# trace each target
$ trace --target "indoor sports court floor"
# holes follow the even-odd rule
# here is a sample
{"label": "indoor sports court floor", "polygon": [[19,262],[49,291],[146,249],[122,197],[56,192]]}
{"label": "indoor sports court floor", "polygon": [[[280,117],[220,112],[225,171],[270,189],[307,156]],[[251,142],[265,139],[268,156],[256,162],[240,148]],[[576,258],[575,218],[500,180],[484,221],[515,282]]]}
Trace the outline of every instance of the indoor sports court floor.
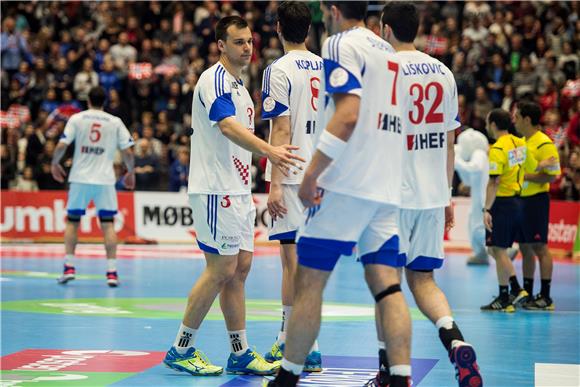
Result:
{"label": "indoor sports court floor", "polygon": [[[216,378],[196,378],[167,369],[159,363],[173,341],[182,315],[187,293],[204,266],[200,251],[186,246],[121,246],[119,256],[120,288],[110,289],[105,284],[105,263],[100,245],[80,245],[77,263],[77,279],[65,286],[57,285],[55,279],[61,269],[62,245],[4,245],[1,254],[1,386],[228,386],[260,386],[260,378],[226,375]],[[553,294],[556,304],[556,312],[481,313],[478,306],[488,302],[497,291],[495,267],[466,267],[464,254],[450,253],[444,268],[437,273],[438,282],[448,296],[458,322],[466,338],[476,347],[485,386],[580,386],[580,265],[560,260],[554,267]],[[362,382],[374,374],[376,345],[372,300],[363,281],[361,265],[343,256],[327,287],[320,341],[325,370],[319,374],[311,374],[301,382],[300,386],[361,386]],[[263,354],[272,343],[279,328],[280,305],[279,301],[280,265],[275,248],[263,247],[258,249],[247,284],[248,333],[250,344]],[[454,372],[439,341],[435,328],[413,307],[413,386],[455,386]],[[225,365],[229,349],[223,322],[217,304],[202,325],[197,344],[214,363]]]}

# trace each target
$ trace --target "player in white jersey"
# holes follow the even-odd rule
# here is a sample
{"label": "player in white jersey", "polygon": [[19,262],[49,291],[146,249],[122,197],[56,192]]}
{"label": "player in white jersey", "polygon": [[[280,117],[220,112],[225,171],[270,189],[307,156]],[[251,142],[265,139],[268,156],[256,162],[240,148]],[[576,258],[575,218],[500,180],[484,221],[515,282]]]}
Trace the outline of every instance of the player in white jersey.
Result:
{"label": "player in white jersey", "polygon": [[325,74],[324,89],[330,102],[325,108],[331,119],[317,124],[322,132],[318,140],[317,147],[299,190],[299,197],[308,209],[308,217],[298,233],[298,267],[295,283],[294,307],[289,322],[284,358],[277,379],[270,382],[270,386],[296,386],[306,357],[319,331],[323,289],[340,255],[351,255],[356,245],[365,270],[365,277],[377,304],[388,340],[387,351],[392,367],[391,386],[408,386],[410,382],[410,338],[411,332],[409,312],[400,288],[398,244],[397,215],[400,202],[400,187],[403,139],[396,93],[397,61],[391,47],[363,25],[368,2],[325,2],[321,4],[327,30],[331,37],[324,42],[322,53]]}
{"label": "player in white jersey", "polygon": [[188,192],[194,220],[198,245],[203,251],[208,265],[190,292],[183,320],[173,345],[164,359],[164,363],[175,370],[203,376],[220,375],[224,368],[212,364],[201,352],[194,347],[197,331],[218,294],[230,341],[231,350],[226,369],[227,373],[268,375],[274,373],[279,366],[279,362],[270,364],[248,346],[245,327],[245,307],[244,284],[252,262],[255,213],[251,192],[251,180],[250,169],[252,152],[266,156],[277,167],[287,175],[291,167],[300,167],[292,160],[304,160],[290,153],[298,147],[287,145],[274,147],[253,135],[254,125],[254,107],[251,97],[240,79],[242,70],[249,64],[253,48],[252,35],[247,23],[237,15],[220,19],[216,26],[216,41],[221,54],[219,62],[202,73],[194,90],[192,111],[191,159]]}
{"label": "player in white jersey", "polygon": [[458,116],[457,88],[452,72],[438,60],[416,50],[413,43],[417,34],[420,19],[414,3],[390,2],[383,8],[382,21],[382,35],[397,51],[400,62],[399,80],[402,90],[400,99],[403,121],[402,125],[406,134],[406,146],[404,151],[402,197],[399,225],[401,251],[406,260],[406,278],[418,307],[437,327],[440,338],[457,370],[459,386],[481,386],[482,382],[473,347],[466,343],[452,316],[451,310],[444,294],[436,285],[432,271],[442,266],[444,256],[443,245],[444,231],[454,226],[453,209],[450,204],[451,188],[454,171],[454,131],[459,127]]}
{"label": "player in white jersey", "polygon": [[[280,4],[277,11],[278,18],[277,25],[278,35],[284,46],[285,55],[274,62],[264,70],[262,93],[262,118],[270,121],[270,144],[277,145],[289,143],[301,147],[296,153],[308,161],[311,159],[314,148],[314,138],[316,127],[316,116],[319,104],[319,91],[323,65],[322,58],[308,51],[305,44],[311,21],[310,11],[305,2],[289,1]],[[285,177],[268,162],[266,169],[266,181],[270,182],[268,201],[268,209],[273,221],[269,225],[269,240],[279,240],[283,272],[282,279],[282,322],[280,331],[270,351],[263,356],[270,362],[281,360],[285,344],[287,322],[292,310],[294,289],[293,284],[297,266],[297,259],[295,239],[298,228],[306,218],[305,209],[298,197],[298,189],[303,177],[302,170],[298,174]],[[322,370],[321,357],[316,340],[314,346],[306,359],[304,371],[310,372]]]}
{"label": "player in white jersey", "polygon": [[462,132],[457,138],[457,142],[455,152],[455,169],[459,175],[463,184],[470,187],[471,205],[468,224],[470,240],[474,255],[468,258],[467,263],[475,265],[489,265],[489,260],[487,250],[485,243],[485,227],[483,221],[483,211],[485,203],[485,191],[489,178],[489,166],[488,153],[489,143],[485,135],[482,133],[470,128]]}
{"label": "player in white jersey", "polygon": [[57,280],[61,285],[75,279],[74,255],[76,247],[79,222],[90,202],[94,201],[103,234],[108,265],[106,276],[108,285],[112,287],[119,286],[116,264],[116,252],[117,244],[113,221],[118,209],[115,188],[116,181],[113,164],[116,151],[120,148],[127,171],[123,182],[128,189],[133,189],[135,184],[134,157],[131,149],[134,144],[133,139],[121,119],[103,111],[105,92],[100,86],[90,90],[88,102],[89,109],[70,117],[54,153],[51,168],[54,179],[60,182],[64,182],[66,174],[60,162],[67,148],[71,143],[75,143],[73,163],[68,180],[70,184],[67,206],[67,223],[65,231],[65,258],[63,275]]}

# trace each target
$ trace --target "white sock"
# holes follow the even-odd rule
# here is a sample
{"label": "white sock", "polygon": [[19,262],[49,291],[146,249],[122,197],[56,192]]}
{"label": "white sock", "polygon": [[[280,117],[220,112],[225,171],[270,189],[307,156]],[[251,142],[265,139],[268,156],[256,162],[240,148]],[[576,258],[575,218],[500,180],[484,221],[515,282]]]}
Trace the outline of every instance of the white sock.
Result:
{"label": "white sock", "polygon": [[385,350],[386,349],[386,345],[384,341],[382,341],[378,340],[378,345],[379,349]]}
{"label": "white sock", "polygon": [[246,334],[246,330],[241,330],[237,331],[228,331],[228,335],[230,340],[231,350],[234,355],[239,356],[243,355],[249,347],[247,340]]}
{"label": "white sock", "polygon": [[110,258],[108,259],[107,260],[107,270],[110,272],[115,271],[117,270],[116,263],[117,262],[116,258]]}
{"label": "white sock", "polygon": [[310,353],[315,351],[319,351],[319,347],[318,342],[319,341],[315,340],[311,348]]}
{"label": "white sock", "polygon": [[389,367],[389,371],[391,375],[406,376],[411,376],[411,366],[409,365],[394,365],[396,366],[391,366]]}
{"label": "white sock", "polygon": [[293,363],[289,361],[285,358],[283,358],[281,363],[281,367],[295,375],[299,375],[302,373],[304,366]]}
{"label": "white sock", "polygon": [[292,310],[292,306],[283,305],[282,319],[282,323],[280,332],[279,333],[276,341],[278,345],[285,343],[286,336],[287,326]]}
{"label": "white sock", "polygon": [[189,349],[194,346],[196,335],[198,330],[190,328],[181,323],[179,330],[173,345],[176,349],[178,353],[182,354],[186,353]]}
{"label": "white sock", "polygon": [[64,264],[70,266],[74,266],[74,254],[65,254],[64,259]]}
{"label": "white sock", "polygon": [[450,329],[452,329],[454,320],[451,316],[443,316],[445,317],[441,317],[435,324],[438,330],[441,328]]}

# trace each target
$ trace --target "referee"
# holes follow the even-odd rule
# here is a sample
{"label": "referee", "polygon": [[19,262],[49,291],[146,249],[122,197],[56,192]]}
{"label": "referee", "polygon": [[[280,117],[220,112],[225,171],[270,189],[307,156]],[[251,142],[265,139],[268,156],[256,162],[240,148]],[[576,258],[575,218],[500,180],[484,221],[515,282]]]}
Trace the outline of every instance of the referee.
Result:
{"label": "referee", "polygon": [[517,236],[521,221],[521,202],[519,196],[521,194],[525,171],[535,171],[537,164],[535,159],[527,156],[527,148],[524,140],[507,132],[511,125],[511,115],[503,109],[493,109],[486,118],[486,127],[489,135],[497,141],[490,147],[489,161],[490,165],[489,170],[490,178],[487,185],[484,212],[484,222],[486,229],[486,245],[489,246],[490,254],[496,259],[496,267],[499,285],[499,294],[491,303],[480,307],[484,311],[492,311],[515,312],[514,305],[528,296],[527,292],[521,288],[517,280],[514,267],[507,253],[507,249],[511,247]]}
{"label": "referee", "polygon": [[[523,257],[523,270],[524,288],[529,295],[523,305],[524,309],[537,310],[554,310],[554,303],[550,296],[550,290],[553,267],[552,257],[547,246],[550,201],[549,192],[550,183],[561,173],[560,168],[558,150],[549,137],[541,131],[540,121],[541,115],[541,108],[536,102],[518,102],[514,117],[514,123],[517,131],[524,136],[528,150],[529,156],[534,158],[538,163],[545,161],[551,161],[550,165],[536,173],[525,173],[521,195],[523,214],[523,220],[521,230],[522,234],[518,239]],[[540,293],[532,298],[535,266],[535,256],[538,257],[540,267],[541,287]]]}

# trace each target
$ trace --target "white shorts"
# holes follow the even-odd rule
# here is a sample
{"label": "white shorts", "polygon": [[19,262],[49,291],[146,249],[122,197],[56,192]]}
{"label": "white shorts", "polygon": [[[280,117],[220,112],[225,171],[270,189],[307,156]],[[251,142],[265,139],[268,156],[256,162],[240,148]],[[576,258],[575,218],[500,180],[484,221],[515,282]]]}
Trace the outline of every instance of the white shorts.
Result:
{"label": "white shorts", "polygon": [[268,228],[269,240],[295,240],[298,228],[303,224],[306,218],[306,214],[305,209],[298,196],[299,185],[287,185],[285,184],[282,186],[284,203],[288,211],[283,217],[276,220],[277,221],[272,220]]}
{"label": "white shorts", "polygon": [[91,201],[93,201],[99,217],[112,217],[118,212],[117,195],[114,185],[105,185],[78,183],[72,182],[68,192],[67,211],[68,215],[79,216],[85,215],[86,209]]}
{"label": "white shorts", "polygon": [[321,270],[331,271],[341,255],[352,255],[355,245],[362,264],[382,264],[395,267],[403,266],[404,262],[399,255],[398,228],[397,224],[398,208],[393,206],[337,193],[324,191],[320,206],[314,207],[307,210],[307,217],[303,226],[298,230],[298,249],[299,263],[305,266]]}
{"label": "white shorts", "polygon": [[254,230],[256,211],[251,194],[245,195],[224,195],[190,194],[189,201],[192,211],[197,240],[200,249],[206,252],[221,255],[236,255],[241,250],[253,252],[254,248]]}
{"label": "white shorts", "polygon": [[407,268],[415,270],[430,270],[439,268],[443,265],[444,253],[443,242],[444,238],[445,218],[444,207],[439,208],[419,210],[407,209],[401,209],[400,212],[399,226],[400,246],[401,253],[405,255]]}

